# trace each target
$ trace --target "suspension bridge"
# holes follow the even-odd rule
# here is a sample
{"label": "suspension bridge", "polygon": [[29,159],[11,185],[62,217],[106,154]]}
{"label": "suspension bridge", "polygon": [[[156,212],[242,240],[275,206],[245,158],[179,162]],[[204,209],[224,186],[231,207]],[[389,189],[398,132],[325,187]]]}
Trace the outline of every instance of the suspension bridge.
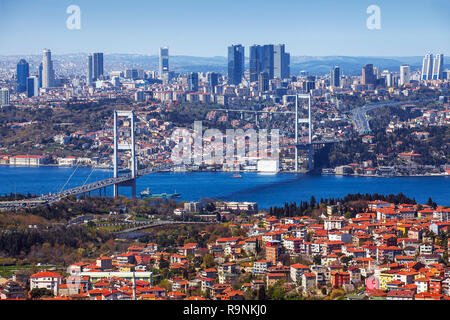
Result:
{"label": "suspension bridge", "polygon": [[[78,165],[69,177],[59,192],[45,194],[38,197],[27,199],[11,201],[0,201],[0,208],[13,208],[31,206],[42,204],[51,204],[65,197],[89,194],[93,191],[97,190],[105,196],[107,187],[113,187],[113,194],[115,198],[119,195],[118,191],[119,187],[131,187],[132,198],[136,198],[136,179],[145,175],[157,172],[170,171],[179,166],[172,163],[164,163],[143,169],[138,169],[136,158],[135,145],[135,114],[133,110],[114,110],[113,143],[113,176],[105,179],[89,183],[87,182],[94,169],[94,168],[81,186],[64,189],[77,169]],[[311,99],[310,95],[292,95],[295,99],[295,112],[274,112],[278,114],[286,113],[295,115],[295,138],[293,144],[280,146],[280,149],[287,148],[295,148],[295,171],[298,172],[298,150],[309,150],[309,169],[312,170],[312,158],[313,146],[317,146],[341,142],[336,140],[315,141],[311,142],[312,138],[311,107]],[[128,127],[130,131],[129,133],[130,141],[127,142],[119,141],[119,117],[128,119],[130,124]],[[118,154],[120,150],[130,151],[131,155],[128,169],[124,172],[119,169],[119,158]],[[308,99],[308,118],[304,119],[299,119],[298,106],[298,98]],[[308,130],[309,142],[301,142],[298,138],[298,123],[308,123]],[[218,109],[216,111],[261,113],[272,113],[269,111],[234,110],[230,109]]]}

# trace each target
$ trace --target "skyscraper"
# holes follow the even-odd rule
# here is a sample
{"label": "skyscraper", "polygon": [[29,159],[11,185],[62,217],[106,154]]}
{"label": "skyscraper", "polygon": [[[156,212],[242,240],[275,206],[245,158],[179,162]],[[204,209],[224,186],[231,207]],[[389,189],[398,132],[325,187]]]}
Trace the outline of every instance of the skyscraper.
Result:
{"label": "skyscraper", "polygon": [[262,48],[262,57],[261,61],[262,63],[261,68],[261,72],[266,72],[268,75],[270,80],[274,78],[274,45],[268,44],[270,45],[264,45]]}
{"label": "skyscraper", "polygon": [[285,52],[285,46],[284,44],[274,45],[274,76],[275,78],[284,79],[288,78],[290,75],[290,54]]}
{"label": "skyscraper", "polygon": [[440,53],[435,56],[433,66],[433,70],[432,79],[441,79],[441,81],[444,77],[443,76],[444,56],[442,53]]}
{"label": "skyscraper", "polygon": [[103,62],[103,53],[93,53],[92,56],[92,71],[93,79],[94,81],[98,80],[102,77],[104,73]]}
{"label": "skyscraper", "polygon": [[87,58],[87,70],[86,83],[87,85],[92,86],[93,84],[93,58],[92,54],[89,54]]}
{"label": "skyscraper", "polygon": [[237,45],[233,45],[228,47],[228,83],[231,84],[238,85],[241,81],[244,75],[244,47],[239,44]]}
{"label": "skyscraper", "polygon": [[253,82],[258,81],[258,76],[261,71],[262,61],[262,47],[259,45],[252,45],[254,46],[250,46],[249,69],[250,73],[250,82]]}
{"label": "skyscraper", "polygon": [[38,78],[39,88],[42,88],[42,84],[43,70],[43,66],[42,61],[39,66],[38,73]]}
{"label": "skyscraper", "polygon": [[187,83],[188,81],[188,89],[196,92],[197,90],[198,92],[198,73],[194,72],[192,72],[188,74]]}
{"label": "skyscraper", "polygon": [[269,76],[267,72],[261,72],[258,77],[258,91],[263,92],[268,91],[269,89]]}
{"label": "skyscraper", "polygon": [[27,79],[29,76],[29,64],[23,59],[22,59],[18,62],[17,67],[17,92],[22,92],[26,91]]}
{"label": "skyscraper", "polygon": [[331,70],[330,75],[330,86],[335,87],[335,88],[340,87],[340,68],[337,66],[336,66]]}
{"label": "skyscraper", "polygon": [[390,87],[394,86],[393,85],[393,79],[392,74],[389,70],[385,70],[381,73],[381,77],[385,79],[385,86]]}
{"label": "skyscraper", "polygon": [[167,47],[162,47],[160,48],[159,59],[159,77],[162,78],[163,72],[168,72],[169,70],[169,48]]}
{"label": "skyscraper", "polygon": [[400,66],[400,75],[399,86],[402,86],[409,83],[410,81],[410,66],[405,64]]}
{"label": "skyscraper", "polygon": [[362,69],[362,76],[361,83],[364,85],[375,85],[375,76],[374,71],[373,64],[366,64]]}
{"label": "skyscraper", "polygon": [[213,91],[214,87],[218,85],[218,82],[219,74],[215,72],[210,72],[207,74],[208,80],[209,85]]}
{"label": "skyscraper", "polygon": [[433,56],[431,53],[427,53],[424,58],[423,60],[422,71],[422,80],[430,80],[432,79],[433,63]]}
{"label": "skyscraper", "polygon": [[45,88],[49,88],[54,86],[54,74],[53,63],[51,59],[51,52],[48,48],[43,50],[42,72],[42,87]]}
{"label": "skyscraper", "polygon": [[27,78],[27,96],[28,98],[39,95],[39,81],[38,77],[34,76],[32,76]]}

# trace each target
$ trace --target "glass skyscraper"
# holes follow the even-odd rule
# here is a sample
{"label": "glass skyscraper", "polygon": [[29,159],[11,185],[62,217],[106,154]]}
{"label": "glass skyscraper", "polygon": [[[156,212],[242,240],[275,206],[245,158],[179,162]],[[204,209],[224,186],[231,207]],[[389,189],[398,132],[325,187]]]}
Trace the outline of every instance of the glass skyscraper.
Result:
{"label": "glass skyscraper", "polygon": [[426,54],[423,60],[422,71],[422,80],[430,80],[432,79],[433,63],[433,56],[431,53],[427,53],[429,54]]}
{"label": "glass skyscraper", "polygon": [[169,70],[169,48],[167,47],[162,47],[160,48],[159,61],[159,75],[161,79],[163,72],[168,72]]}
{"label": "glass skyscraper", "polygon": [[188,89],[194,91],[198,91],[198,73],[194,72],[188,74],[188,79],[187,77],[188,83]]}
{"label": "glass skyscraper", "polygon": [[25,59],[22,59],[18,62],[17,67],[17,92],[25,92],[27,87],[27,79],[29,76],[29,65]]}
{"label": "glass skyscraper", "polygon": [[38,77],[34,76],[32,76],[27,78],[27,96],[28,98],[39,95],[39,81]]}
{"label": "glass skyscraper", "polygon": [[212,88],[210,89],[214,89],[214,87],[218,85],[219,74],[215,72],[210,72],[207,74],[209,86]]}
{"label": "glass skyscraper", "polygon": [[335,87],[340,87],[340,70],[339,66],[336,66],[331,70],[330,75],[330,86]]}
{"label": "glass skyscraper", "polygon": [[285,52],[285,45],[283,44],[278,44],[280,45],[276,45],[273,47],[274,53],[274,70],[273,75],[275,78],[284,79],[289,78],[290,74],[290,54]]}
{"label": "glass skyscraper", "polygon": [[92,58],[92,69],[93,79],[94,81],[98,80],[102,77],[104,73],[103,62],[103,53],[93,53]]}
{"label": "glass skyscraper", "polygon": [[238,85],[241,81],[244,75],[244,67],[245,69],[244,60],[244,47],[239,44],[237,45],[233,45],[228,47],[228,83],[231,84]]}
{"label": "glass skyscraper", "polygon": [[87,58],[87,70],[86,83],[87,85],[92,86],[93,84],[93,58],[92,54],[89,54]]}
{"label": "glass skyscraper", "polygon": [[260,72],[261,72],[262,58],[262,47],[259,45],[252,45],[254,46],[250,46],[249,68],[250,74],[250,82],[253,82],[258,81],[258,77]]}

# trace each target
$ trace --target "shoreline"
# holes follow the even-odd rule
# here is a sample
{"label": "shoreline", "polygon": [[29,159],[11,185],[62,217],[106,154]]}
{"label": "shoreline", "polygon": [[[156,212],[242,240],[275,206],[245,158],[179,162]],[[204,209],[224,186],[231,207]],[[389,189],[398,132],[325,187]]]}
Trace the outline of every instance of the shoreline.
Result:
{"label": "shoreline", "polygon": [[[420,177],[446,177],[450,175],[445,173],[435,174],[429,174],[399,175],[393,175],[389,176],[377,175],[351,174],[345,174],[323,173],[312,174],[315,175],[323,176],[352,177],[366,177],[381,178]],[[235,171],[225,170],[208,170],[196,171],[188,170],[182,171],[164,170],[159,172],[182,173],[187,173],[218,172],[235,173],[233,172],[248,173],[271,174],[275,175],[280,174],[308,174],[308,171],[302,172],[287,171],[269,172],[247,171],[239,170]],[[45,167],[68,168],[76,168],[76,166],[60,166],[56,164],[27,165],[17,165],[5,164],[1,163],[0,166],[6,166],[14,168],[30,168]],[[96,167],[85,165],[81,165],[77,167],[88,168],[102,170],[113,170],[113,167]]]}

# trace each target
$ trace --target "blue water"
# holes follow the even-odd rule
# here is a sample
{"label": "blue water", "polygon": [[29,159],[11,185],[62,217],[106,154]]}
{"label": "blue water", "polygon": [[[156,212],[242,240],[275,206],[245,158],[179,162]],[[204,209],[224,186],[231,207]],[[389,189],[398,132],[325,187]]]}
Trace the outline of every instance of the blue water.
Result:
{"label": "blue water", "polygon": [[[286,202],[301,201],[309,200],[313,194],[317,200],[321,198],[340,198],[350,193],[363,193],[396,194],[401,192],[407,196],[415,199],[419,202],[425,203],[430,196],[440,205],[450,205],[450,177],[397,177],[391,178],[327,176],[283,173],[277,174],[242,173],[242,178],[233,178],[233,173],[217,172],[199,172],[195,173],[153,173],[137,179],[137,189],[138,193],[148,188],[154,193],[171,193],[175,191],[182,194],[179,200],[194,201],[207,197],[233,201],[256,201],[261,209],[276,205],[282,205]],[[0,194],[19,193],[25,193],[40,194],[60,191],[69,177],[74,172],[75,168],[43,167],[20,167],[0,166]],[[91,173],[91,168],[78,168],[68,184],[63,188],[65,189],[83,184],[89,175],[88,183],[113,176],[112,171],[96,169]],[[130,188],[120,186],[119,193],[126,196],[131,196]],[[106,195],[112,195],[112,187],[108,187]],[[98,190],[91,194],[98,194]]]}

